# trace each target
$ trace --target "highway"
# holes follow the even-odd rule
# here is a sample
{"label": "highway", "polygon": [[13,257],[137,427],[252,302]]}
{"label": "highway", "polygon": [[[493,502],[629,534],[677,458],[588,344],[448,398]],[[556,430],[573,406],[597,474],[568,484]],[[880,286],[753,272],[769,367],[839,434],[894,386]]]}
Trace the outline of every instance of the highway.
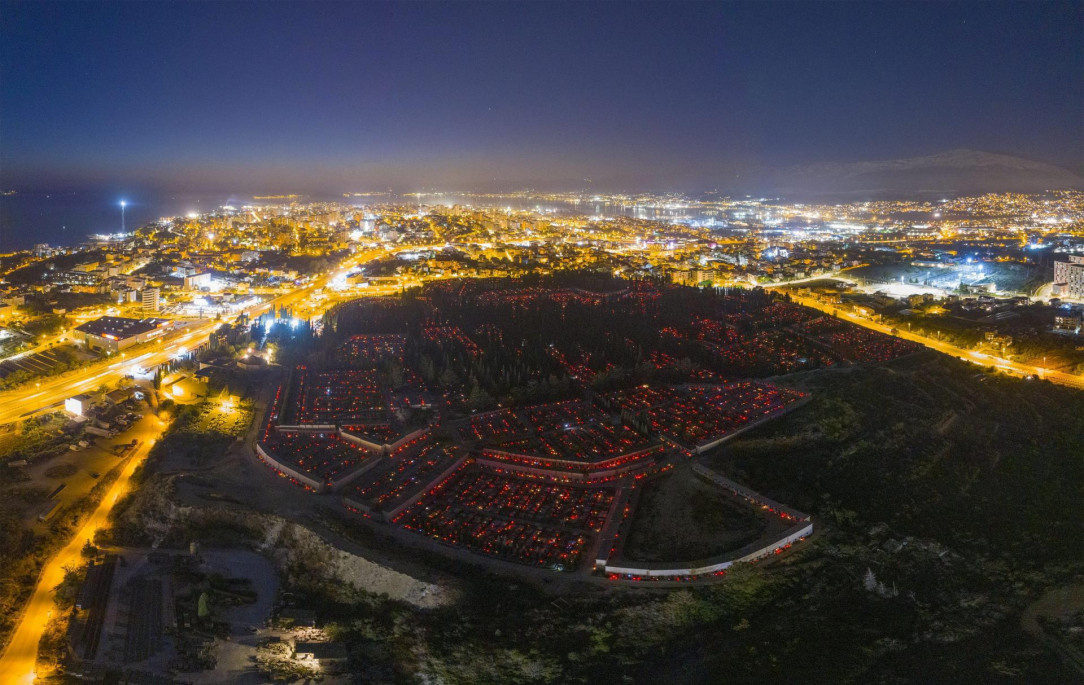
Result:
{"label": "highway", "polygon": [[127,355],[93,363],[86,367],[63,375],[25,384],[15,389],[0,393],[0,424],[12,421],[52,408],[60,406],[67,397],[94,390],[103,383],[110,384],[137,367],[144,368],[162,363],[201,343],[220,322],[203,321],[168,335],[159,343],[152,343],[153,348],[135,356]]}
{"label": "highway", "polygon": [[8,645],[0,658],[0,683],[26,685],[34,683],[38,645],[55,608],[53,590],[64,579],[64,566],[82,564],[81,550],[87,540],[93,540],[95,531],[109,525],[109,515],[118,500],[129,491],[131,477],[137,466],[143,462],[160,429],[156,429],[145,435],[142,443],[123,467],[119,477],[106,493],[97,508],[86,520],[83,525],[63,549],[45,564],[29,601]]}
{"label": "highway", "polygon": [[[1060,384],[1084,390],[1084,376],[1046,369],[1005,359],[988,354],[955,346],[945,342],[897,329],[897,337],[915,342],[942,353],[967,360],[982,366],[994,366],[1005,372],[1022,377],[1035,376]],[[892,327],[882,325],[848,312],[841,311],[840,306],[798,296],[793,291],[788,291],[793,302],[830,314],[835,313],[842,319],[885,334],[891,334]]]}
{"label": "highway", "polygon": [[[201,320],[179,328],[154,343],[140,347],[135,355],[127,353],[91,364],[84,368],[59,376],[28,383],[15,389],[0,393],[0,425],[59,407],[66,398],[93,390],[103,384],[110,385],[136,368],[149,368],[168,361],[206,342],[210,334],[223,322],[211,320]],[[331,272],[315,279],[310,283],[244,311],[252,318],[273,308],[286,307],[308,302],[314,293],[325,286],[340,274],[344,274],[359,264],[383,255],[385,250],[369,250],[345,260]],[[372,288],[370,295],[387,294]]]}

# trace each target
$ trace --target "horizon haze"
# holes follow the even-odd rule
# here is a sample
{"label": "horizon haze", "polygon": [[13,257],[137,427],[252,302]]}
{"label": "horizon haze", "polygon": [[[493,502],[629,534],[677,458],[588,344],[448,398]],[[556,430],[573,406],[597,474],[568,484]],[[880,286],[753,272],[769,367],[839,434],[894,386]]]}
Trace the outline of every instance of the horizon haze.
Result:
{"label": "horizon haze", "polygon": [[0,181],[4,190],[143,189],[173,192],[318,192],[440,189],[502,191],[518,188],[772,192],[773,174],[790,167],[912,158],[965,148],[1026,158],[1084,174],[1084,14],[1079,4],[903,5],[739,3],[717,5],[295,4],[248,5],[176,4],[5,3],[0,52],[5,69]]}

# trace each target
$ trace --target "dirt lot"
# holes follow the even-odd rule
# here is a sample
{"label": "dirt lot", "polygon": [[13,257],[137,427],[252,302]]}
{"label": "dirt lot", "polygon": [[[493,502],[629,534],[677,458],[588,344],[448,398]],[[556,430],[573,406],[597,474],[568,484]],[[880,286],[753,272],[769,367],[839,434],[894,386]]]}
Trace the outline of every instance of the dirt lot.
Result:
{"label": "dirt lot", "polygon": [[[4,497],[9,510],[14,512],[26,528],[40,532],[48,525],[38,521],[37,516],[55,499],[65,508],[88,494],[102,476],[122,463],[123,457],[115,448],[134,439],[145,440],[156,435],[160,427],[150,415],[114,438],[82,436],[92,442],[89,447],[73,451],[63,449],[74,437],[69,437],[60,443],[60,448],[42,447],[37,458],[31,458],[31,463],[24,466],[11,466],[0,464],[0,496]],[[18,433],[9,433],[0,440],[0,456],[7,456],[18,442]],[[50,429],[50,437],[55,429]]]}
{"label": "dirt lot", "polygon": [[623,552],[624,558],[637,561],[686,561],[703,559],[737,549],[782,526],[773,518],[769,519],[743,501],[697,477],[690,469],[680,468],[646,485],[637,508]]}
{"label": "dirt lot", "polygon": [[66,506],[88,493],[99,480],[94,474],[103,475],[123,461],[114,449],[133,440],[149,440],[160,432],[160,424],[154,416],[148,414],[145,418],[133,424],[132,428],[112,438],[86,436],[93,440],[92,446],[77,452],[65,452],[54,459],[32,465],[28,470],[34,484],[52,489],[63,483],[66,487],[56,497]]}

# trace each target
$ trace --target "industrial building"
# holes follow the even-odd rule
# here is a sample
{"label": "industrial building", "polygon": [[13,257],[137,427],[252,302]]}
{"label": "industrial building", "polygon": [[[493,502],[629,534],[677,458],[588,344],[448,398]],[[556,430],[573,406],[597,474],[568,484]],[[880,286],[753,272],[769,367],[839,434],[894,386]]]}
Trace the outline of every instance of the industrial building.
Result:
{"label": "industrial building", "polygon": [[83,343],[87,349],[110,353],[115,353],[137,344],[149,341],[163,334],[168,320],[153,318],[139,319],[107,316],[82,324],[74,329],[74,341]]}

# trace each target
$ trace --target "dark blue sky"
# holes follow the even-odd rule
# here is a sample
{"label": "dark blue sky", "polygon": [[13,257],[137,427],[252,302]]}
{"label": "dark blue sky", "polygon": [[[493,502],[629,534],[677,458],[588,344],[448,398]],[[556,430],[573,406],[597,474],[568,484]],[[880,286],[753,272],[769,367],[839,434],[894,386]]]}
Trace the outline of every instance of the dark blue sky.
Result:
{"label": "dark blue sky", "polygon": [[964,147],[1020,155],[1081,171],[1084,161],[1084,12],[1080,3],[833,3],[671,4],[441,3],[9,3],[0,6],[0,181],[9,189],[139,185],[175,191],[323,191],[541,185],[580,187],[585,177],[609,185],[710,187],[769,165],[894,158]]}

